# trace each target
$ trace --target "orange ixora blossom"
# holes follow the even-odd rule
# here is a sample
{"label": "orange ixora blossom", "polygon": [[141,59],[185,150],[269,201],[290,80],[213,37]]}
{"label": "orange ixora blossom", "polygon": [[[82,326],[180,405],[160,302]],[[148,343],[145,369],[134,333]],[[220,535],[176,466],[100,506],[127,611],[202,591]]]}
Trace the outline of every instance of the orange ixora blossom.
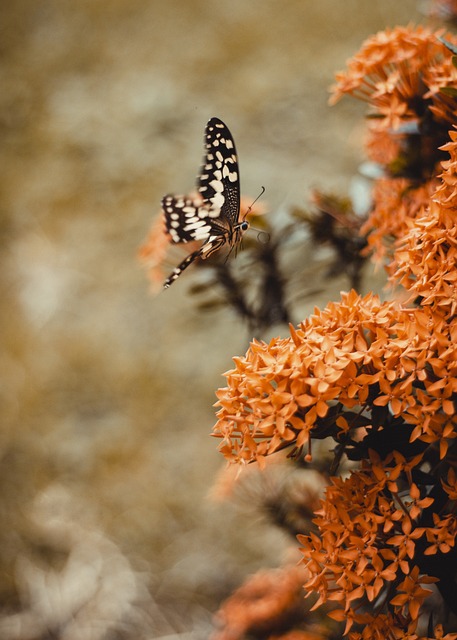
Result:
{"label": "orange ixora blossom", "polygon": [[[325,458],[315,464],[329,482],[310,528],[299,535],[307,595],[316,597],[310,613],[325,604],[333,621],[341,623],[349,640],[420,640],[425,627],[436,638],[455,639],[457,635],[435,625],[429,615],[438,599],[457,617],[457,350],[457,129],[447,134],[457,111],[457,70],[448,49],[428,29],[407,27],[385,31],[368,40],[338,79],[333,100],[348,92],[369,102],[371,109],[371,145],[380,140],[384,147],[378,156],[385,165],[385,176],[376,183],[373,210],[363,230],[374,253],[390,255],[390,280],[409,294],[415,306],[411,308],[352,291],[314,313],[283,337],[253,341],[245,355],[234,359],[235,367],[226,373],[227,386],[217,391],[217,421],[212,434],[221,440],[220,450],[230,463],[266,465],[266,458],[283,449],[292,460],[313,464],[311,441],[331,440],[333,457],[327,470]],[[344,456],[351,463],[342,476],[335,475]],[[446,39],[455,44],[456,38],[447,34]]]}
{"label": "orange ixora blossom", "polygon": [[[225,373],[228,385],[217,392],[219,411],[213,435],[222,439],[220,450],[230,461],[247,463],[257,459],[261,464],[263,457],[292,444],[299,450],[314,437],[334,436],[363,427],[377,432],[379,415],[401,419],[414,429],[407,436],[427,443],[440,442],[442,456],[447,451],[447,440],[457,437],[457,420],[452,399],[457,391],[457,325],[447,323],[443,316],[429,309],[399,309],[391,302],[382,303],[372,293],[362,298],[353,291],[343,295],[340,303],[331,303],[323,310],[318,310],[297,329],[292,328],[290,338],[272,339],[269,343],[253,341],[245,357],[235,358],[235,369]],[[397,431],[402,429],[401,423],[396,427]]]}
{"label": "orange ixora blossom", "polygon": [[438,514],[434,513],[433,516],[434,527],[427,528],[426,533],[427,540],[431,543],[424,552],[427,555],[434,555],[439,551],[445,554],[449,552],[455,545],[455,541],[457,533],[457,517],[453,514],[449,514],[441,518]]}
{"label": "orange ixora blossom", "polygon": [[294,623],[304,617],[299,613],[305,610],[303,599],[303,584],[306,578],[306,572],[302,566],[288,566],[278,569],[260,571],[252,576],[224,602],[215,617],[215,622],[218,629],[212,636],[212,640],[241,640],[246,637],[253,637],[290,638],[290,640],[324,640],[327,636],[324,629],[305,629],[295,628]]}
{"label": "orange ixora blossom", "polygon": [[457,479],[455,471],[452,467],[449,470],[446,483],[443,479],[441,482],[445,491],[448,495],[450,500],[457,502]]}
{"label": "orange ixora blossom", "polygon": [[457,131],[450,131],[451,141],[443,147],[451,156],[449,161],[443,163],[443,170],[440,183],[436,189],[430,204],[404,237],[398,240],[395,258],[397,267],[392,277],[410,291],[412,297],[421,296],[421,305],[434,307],[445,315],[453,316],[457,309],[457,227],[456,223],[457,203]]}
{"label": "orange ixora blossom", "polygon": [[[177,259],[179,262],[179,257],[173,261],[170,256],[170,253],[173,249],[183,255],[186,255],[197,249],[201,242],[195,242],[176,244],[172,243],[169,235],[166,230],[164,216],[162,211],[153,221],[146,239],[139,249],[138,254],[139,259],[146,269],[148,277],[151,282],[153,292],[159,292],[162,288],[163,282]],[[260,203],[255,203],[247,217],[249,221],[265,213],[265,207]],[[241,217],[246,213],[252,203],[252,199],[242,196],[240,205]],[[203,202],[199,193],[193,193],[188,197],[192,198],[197,206]]]}
{"label": "orange ixora blossom", "polygon": [[450,153],[450,159],[443,163],[444,172],[440,175],[441,181],[435,191],[430,204],[416,220],[414,225],[404,237],[398,240],[394,263],[396,267],[393,273],[392,279],[399,282],[410,292],[412,297],[420,296],[422,305],[435,307],[445,314],[453,316],[457,309],[457,226],[456,222],[457,208],[457,131],[450,131],[451,141],[442,148]]}
{"label": "orange ixora blossom", "polygon": [[166,230],[163,214],[155,217],[145,241],[140,247],[138,253],[138,258],[147,270],[148,276],[151,282],[153,292],[161,289],[164,281],[167,274],[163,271],[163,264],[166,258],[170,245],[170,240]]}
{"label": "orange ixora blossom", "polygon": [[444,633],[442,624],[436,625],[432,632],[433,636],[422,636],[415,632],[417,629],[417,620],[410,622],[405,622],[404,618],[398,614],[380,614],[374,618],[371,614],[366,613],[348,614],[339,610],[329,612],[329,616],[338,621],[345,622],[349,628],[355,623],[359,625],[363,630],[359,632],[355,631],[351,631],[347,633],[348,640],[457,640],[457,633]]}
{"label": "orange ixora blossom", "polygon": [[[448,129],[454,124],[457,107],[457,72],[451,53],[439,39],[444,31],[433,32],[426,28],[408,26],[380,32],[366,41],[356,55],[348,62],[346,71],[338,74],[331,101],[335,104],[345,93],[368,102],[370,108],[369,133],[366,148],[369,158],[382,166],[385,176],[376,182],[373,195],[373,209],[361,231],[368,234],[368,245],[377,258],[392,254],[392,241],[399,239],[409,229],[411,221],[422,214],[423,210],[436,186],[436,177],[443,151],[439,148],[447,141]],[[456,36],[446,34],[445,38],[451,45],[457,42]]]}
{"label": "orange ixora blossom", "polygon": [[412,620],[416,620],[419,615],[420,608],[423,602],[432,592],[428,589],[424,589],[421,584],[430,584],[437,581],[436,579],[428,576],[420,576],[420,571],[416,565],[411,571],[409,575],[406,575],[404,579],[398,587],[398,594],[389,603],[399,608],[398,613],[403,613],[406,608]]}
{"label": "orange ixora blossom", "polygon": [[373,201],[373,208],[361,229],[361,233],[367,233],[368,248],[373,252],[375,258],[379,259],[387,253],[392,254],[395,240],[404,237],[412,226],[415,218],[421,215],[430,201],[430,197],[436,188],[437,180],[430,180],[420,185],[414,186],[410,180],[405,178],[393,178],[385,177],[379,179],[375,182],[372,195]]}
{"label": "orange ixora blossom", "polygon": [[[377,164],[387,167],[394,167],[398,159],[402,153],[402,148],[405,143],[406,138],[405,134],[397,132],[393,134],[393,132],[382,129],[380,130],[369,130],[368,134],[365,141],[365,150],[369,159]],[[397,171],[390,171],[389,173],[397,174]]]}
{"label": "orange ixora blossom", "polygon": [[[367,39],[359,51],[347,64],[347,70],[336,75],[337,82],[333,88],[331,103],[335,103],[345,94],[367,101],[375,118],[370,123],[374,129],[399,129],[404,122],[417,123],[424,117],[424,108],[429,110],[437,120],[449,123],[454,123],[455,99],[441,92],[442,87],[457,88],[457,70],[453,65],[449,52],[437,37],[443,35],[443,30],[434,33],[423,26],[408,26],[385,30]],[[445,39],[456,45],[457,39],[453,34],[446,34]]]}
{"label": "orange ixora blossom", "polygon": [[[453,501],[457,483],[450,468],[442,483],[428,471],[431,461],[438,471],[451,445],[450,461],[455,454],[453,442],[457,435],[457,418],[454,404],[457,397],[457,324],[431,305],[408,310],[369,294],[363,298],[352,291],[304,321],[297,329],[291,327],[289,338],[253,342],[245,357],[235,359],[235,368],[226,374],[228,386],[218,391],[218,421],[213,434],[222,439],[220,449],[230,462],[247,463],[255,460],[264,465],[266,456],[289,446],[292,457],[300,457],[302,448],[313,439],[333,438],[351,460],[360,462],[347,478],[333,477],[313,521],[318,531],[299,536],[308,577],[304,590],[319,595],[313,609],[330,602],[336,607],[329,615],[335,620],[345,621],[348,637],[382,637],[386,624],[412,638],[429,590],[421,585],[438,582],[448,603],[454,597],[440,582],[453,565],[457,522]],[[352,625],[370,627],[372,636],[359,635]],[[395,615],[386,617],[383,608],[388,602]]]}
{"label": "orange ixora blossom", "polygon": [[310,577],[305,587],[309,594],[317,591],[320,595],[315,607],[332,600],[341,607],[329,615],[341,620],[343,611],[347,622],[346,633],[355,621],[359,623],[357,612],[363,602],[375,603],[380,596],[385,601],[384,590],[391,591],[390,584],[397,584],[396,593],[406,592],[391,599],[391,604],[399,606],[397,612],[413,620],[417,619],[420,606],[430,592],[421,588],[419,584],[437,582],[437,578],[423,575],[415,565],[417,541],[435,538],[438,528],[419,526],[416,522],[425,521],[425,514],[433,505],[434,499],[427,496],[421,498],[419,490],[414,483],[399,490],[398,483],[409,464],[398,453],[383,460],[372,453],[370,462],[363,463],[361,471],[354,471],[347,479],[333,478],[315,520],[320,533],[298,536],[302,545],[303,561]]}

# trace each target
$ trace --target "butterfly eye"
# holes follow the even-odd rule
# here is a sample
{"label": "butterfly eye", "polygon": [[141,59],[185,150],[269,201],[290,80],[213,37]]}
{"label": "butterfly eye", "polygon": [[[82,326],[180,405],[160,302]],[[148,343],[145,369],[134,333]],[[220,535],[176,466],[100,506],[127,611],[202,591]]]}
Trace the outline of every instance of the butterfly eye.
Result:
{"label": "butterfly eye", "polygon": [[249,228],[249,223],[247,221],[243,221],[240,225],[240,229],[244,232],[245,231]]}

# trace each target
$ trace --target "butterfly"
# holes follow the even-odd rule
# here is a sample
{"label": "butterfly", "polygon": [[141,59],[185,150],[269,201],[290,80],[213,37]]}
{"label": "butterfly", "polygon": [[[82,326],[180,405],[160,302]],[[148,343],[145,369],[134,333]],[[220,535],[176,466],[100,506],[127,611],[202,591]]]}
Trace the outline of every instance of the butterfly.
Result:
{"label": "butterfly", "polygon": [[183,196],[166,195],[162,200],[166,228],[172,243],[202,242],[200,248],[189,254],[172,272],[163,284],[167,289],[196,258],[206,259],[216,251],[225,245],[233,248],[240,242],[245,231],[249,228],[249,224],[245,219],[246,215],[240,219],[240,190],[238,160],[234,140],[228,128],[220,119],[213,117],[208,122],[205,129],[205,153],[201,170],[197,180],[197,188],[202,200],[198,202],[194,199]]}

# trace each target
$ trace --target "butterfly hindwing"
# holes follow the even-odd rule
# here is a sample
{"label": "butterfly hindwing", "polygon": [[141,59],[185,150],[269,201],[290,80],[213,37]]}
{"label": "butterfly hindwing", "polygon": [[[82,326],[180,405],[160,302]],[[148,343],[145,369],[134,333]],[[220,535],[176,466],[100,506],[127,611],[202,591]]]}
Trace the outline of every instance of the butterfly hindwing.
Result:
{"label": "butterfly hindwing", "polygon": [[183,243],[201,240],[205,240],[209,237],[211,230],[211,226],[207,221],[208,214],[206,208],[199,206],[190,197],[167,195],[162,200],[162,206],[165,216],[165,223],[167,231],[173,243]]}

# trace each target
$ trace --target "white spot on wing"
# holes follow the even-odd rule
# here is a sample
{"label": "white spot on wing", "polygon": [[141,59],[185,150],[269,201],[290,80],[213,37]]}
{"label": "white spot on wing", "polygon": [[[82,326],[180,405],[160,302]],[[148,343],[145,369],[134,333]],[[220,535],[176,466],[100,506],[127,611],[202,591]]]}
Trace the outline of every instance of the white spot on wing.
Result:
{"label": "white spot on wing", "polygon": [[190,231],[195,230],[204,225],[205,225],[205,221],[202,219],[197,219],[187,224],[183,227],[184,231]]}
{"label": "white spot on wing", "polygon": [[195,240],[199,240],[206,239],[211,229],[210,225],[205,225],[207,226],[202,227],[195,231],[194,236]]}
{"label": "white spot on wing", "polygon": [[[209,184],[213,189],[216,192],[222,193],[224,187],[222,181],[220,180],[221,174],[221,172],[217,172],[219,175],[219,179],[212,180]],[[218,176],[215,177],[218,178]]]}
{"label": "white spot on wing", "polygon": [[[224,204],[225,200],[224,196],[220,192],[217,192],[211,200],[212,200],[213,207],[219,209],[220,212],[220,210]],[[218,214],[219,216],[219,211]]]}
{"label": "white spot on wing", "polygon": [[231,182],[235,182],[236,181],[238,176],[236,172],[230,172],[230,171],[227,165],[224,165],[223,170],[223,177],[228,177]]}

